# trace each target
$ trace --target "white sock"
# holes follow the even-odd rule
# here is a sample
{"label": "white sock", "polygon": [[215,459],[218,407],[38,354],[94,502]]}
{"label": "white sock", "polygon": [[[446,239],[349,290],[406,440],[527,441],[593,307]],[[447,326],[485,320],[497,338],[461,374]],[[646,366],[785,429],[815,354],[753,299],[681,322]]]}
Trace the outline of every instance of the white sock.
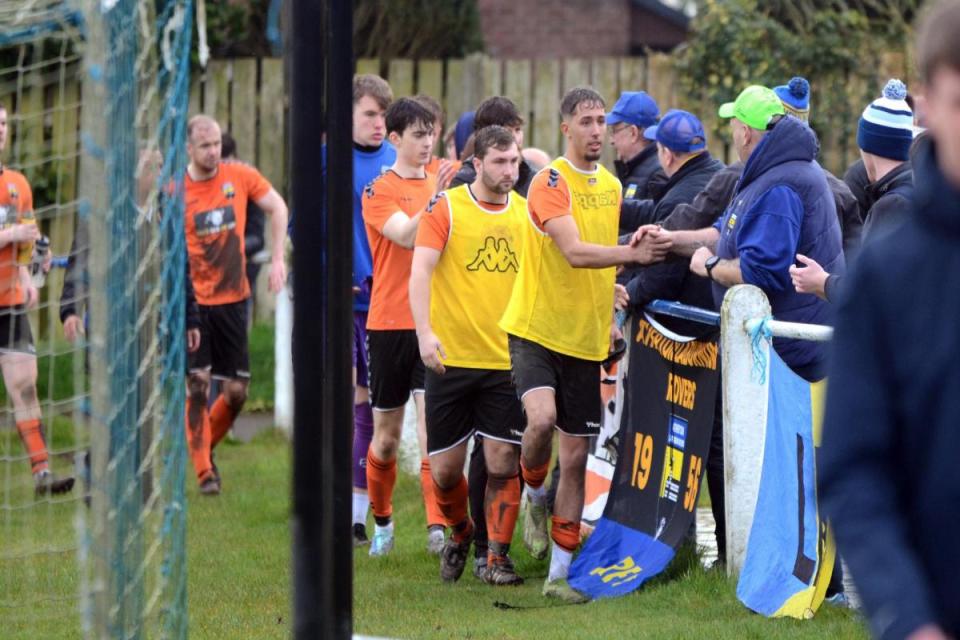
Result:
{"label": "white sock", "polygon": [[385,526],[375,525],[375,533],[378,534],[386,533],[392,536],[394,531],[394,524],[392,520]]}
{"label": "white sock", "polygon": [[365,525],[370,504],[369,495],[366,493],[358,493],[354,492],[352,495],[352,511],[353,513],[352,520],[354,524],[363,524]]}
{"label": "white sock", "polygon": [[545,504],[547,495],[545,484],[535,489],[529,485],[525,485],[525,490],[529,501],[539,505]]}
{"label": "white sock", "polygon": [[548,580],[550,582],[561,579],[566,579],[568,575],[573,553],[561,548],[553,541]]}

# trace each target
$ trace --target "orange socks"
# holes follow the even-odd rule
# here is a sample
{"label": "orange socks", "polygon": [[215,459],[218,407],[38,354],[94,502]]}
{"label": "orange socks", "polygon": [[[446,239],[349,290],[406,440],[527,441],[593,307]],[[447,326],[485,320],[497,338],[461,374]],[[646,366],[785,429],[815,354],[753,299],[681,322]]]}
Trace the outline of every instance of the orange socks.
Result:
{"label": "orange socks", "polygon": [[211,451],[211,430],[209,414],[204,403],[192,401],[188,395],[186,406],[186,416],[185,420],[187,444],[198,480],[203,480],[212,470],[210,455]]}
{"label": "orange socks", "polygon": [[452,538],[459,543],[472,537],[473,529],[472,521],[467,517],[468,493],[468,484],[466,478],[461,475],[459,482],[453,487],[449,489],[443,489],[434,483],[434,489],[436,497],[436,502],[445,520],[452,527]]}
{"label": "orange socks", "polygon": [[371,506],[377,525],[384,526],[389,525],[392,515],[392,496],[397,476],[397,464],[396,459],[386,462],[379,459],[375,456],[370,448],[367,455],[367,463],[366,467],[368,491]]}
{"label": "orange socks", "polygon": [[518,518],[520,498],[520,489],[519,474],[511,477],[498,477],[488,474],[485,499],[485,511],[488,540],[508,548],[511,543],[516,522]]}
{"label": "orange socks", "polygon": [[524,483],[533,489],[537,489],[543,486],[549,470],[549,461],[540,466],[532,467],[527,467],[521,456],[521,467]]}
{"label": "orange socks", "polygon": [[439,526],[441,527],[445,526],[445,518],[438,504],[438,499],[435,490],[435,486],[432,478],[429,458],[425,458],[421,460],[420,475],[420,480],[426,515],[427,527]]}
{"label": "orange socks", "polygon": [[32,472],[35,473],[42,471],[48,468],[48,454],[41,428],[41,423],[39,419],[19,421],[16,424],[19,434],[30,459]]}
{"label": "orange socks", "polygon": [[552,516],[552,526],[551,537],[555,544],[565,551],[571,553],[576,549],[580,542],[580,523],[567,520],[556,516]]}
{"label": "orange socks", "polygon": [[211,432],[211,448],[216,447],[219,442],[226,436],[233,424],[238,414],[225,400],[225,396],[222,393],[215,401],[209,411],[209,416]]}

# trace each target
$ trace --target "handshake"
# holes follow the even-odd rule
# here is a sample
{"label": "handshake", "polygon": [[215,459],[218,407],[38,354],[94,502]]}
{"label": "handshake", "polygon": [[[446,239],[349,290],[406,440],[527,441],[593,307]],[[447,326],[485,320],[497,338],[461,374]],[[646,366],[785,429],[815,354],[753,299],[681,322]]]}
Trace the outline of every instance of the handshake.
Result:
{"label": "handshake", "polygon": [[642,225],[631,237],[628,244],[631,249],[632,256],[631,261],[642,264],[652,264],[662,261],[669,252],[673,244],[672,233],[654,224]]}

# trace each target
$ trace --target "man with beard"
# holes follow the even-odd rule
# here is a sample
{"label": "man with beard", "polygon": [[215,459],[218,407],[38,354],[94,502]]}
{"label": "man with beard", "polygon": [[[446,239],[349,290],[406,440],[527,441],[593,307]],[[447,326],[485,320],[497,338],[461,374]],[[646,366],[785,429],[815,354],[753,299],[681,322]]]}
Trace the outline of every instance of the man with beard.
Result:
{"label": "man with beard", "polygon": [[[528,502],[523,541],[532,554],[542,559],[547,551],[545,479],[550,461],[554,428],[559,431],[560,480],[552,520],[553,551],[543,595],[574,603],[587,599],[566,583],[573,552],[580,543],[580,522],[584,498],[584,478],[589,436],[598,434],[602,408],[598,380],[600,364],[608,355],[612,341],[621,336],[613,321],[616,266],[634,261],[645,265],[663,258],[670,246],[653,226],[640,228],[632,245],[617,246],[621,193],[620,182],[599,164],[606,127],[605,102],[595,90],[583,87],[568,90],[561,103],[561,130],[567,140],[565,154],[536,175],[528,193],[528,220],[516,283],[499,326],[507,332],[513,377],[528,420],[522,442],[521,464]],[[625,291],[620,287],[619,304],[626,304]]]}
{"label": "man with beard", "polygon": [[410,303],[416,325],[421,359],[426,367],[425,388],[427,442],[438,505],[453,530],[441,553],[440,572],[443,581],[457,581],[463,572],[476,525],[467,514],[467,483],[463,473],[468,439],[477,431],[481,434],[487,473],[485,499],[488,557],[481,579],[492,585],[522,584],[507,554],[519,510],[520,492],[518,458],[524,419],[511,377],[506,334],[496,325],[511,294],[519,266],[518,255],[526,217],[526,199],[512,191],[519,173],[520,149],[512,133],[504,127],[491,126],[476,132],[473,160],[476,177],[473,183],[444,191],[428,207],[418,231],[410,282]]}
{"label": "man with beard", "polygon": [[[272,247],[269,287],[273,293],[281,291],[286,279],[284,252],[288,215],[287,204],[255,168],[243,163],[221,163],[221,131],[216,121],[204,114],[189,119],[187,130],[187,151],[189,162],[184,179],[185,229],[191,279],[199,308],[200,334],[199,348],[189,353],[188,393],[186,419],[187,440],[202,495],[218,495],[221,489],[221,480],[211,458],[212,449],[227,434],[245,401],[250,377],[247,335],[247,298],[251,295],[245,267],[244,242],[247,200],[255,202],[271,219]],[[222,395],[207,409],[211,376],[222,381]]]}

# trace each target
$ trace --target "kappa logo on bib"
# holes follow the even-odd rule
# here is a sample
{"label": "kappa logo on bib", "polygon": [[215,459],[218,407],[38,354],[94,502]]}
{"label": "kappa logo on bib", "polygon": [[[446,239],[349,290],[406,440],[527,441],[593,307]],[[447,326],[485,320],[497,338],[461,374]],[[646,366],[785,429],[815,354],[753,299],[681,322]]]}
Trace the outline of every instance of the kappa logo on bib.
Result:
{"label": "kappa logo on bib", "polygon": [[590,193],[574,192],[573,195],[581,209],[594,209],[617,205],[619,195],[616,190],[610,190],[598,193]]}
{"label": "kappa logo on bib", "polygon": [[199,237],[207,236],[234,229],[236,226],[236,217],[232,206],[218,208],[203,212],[198,213],[194,215],[194,221],[196,229],[196,235]]}
{"label": "kappa logo on bib", "polygon": [[496,239],[489,235],[485,240],[484,246],[479,250],[474,260],[466,267],[468,271],[478,271],[482,268],[490,272],[506,272],[510,270],[517,272],[519,266],[516,254],[510,249],[509,242],[504,238]]}

